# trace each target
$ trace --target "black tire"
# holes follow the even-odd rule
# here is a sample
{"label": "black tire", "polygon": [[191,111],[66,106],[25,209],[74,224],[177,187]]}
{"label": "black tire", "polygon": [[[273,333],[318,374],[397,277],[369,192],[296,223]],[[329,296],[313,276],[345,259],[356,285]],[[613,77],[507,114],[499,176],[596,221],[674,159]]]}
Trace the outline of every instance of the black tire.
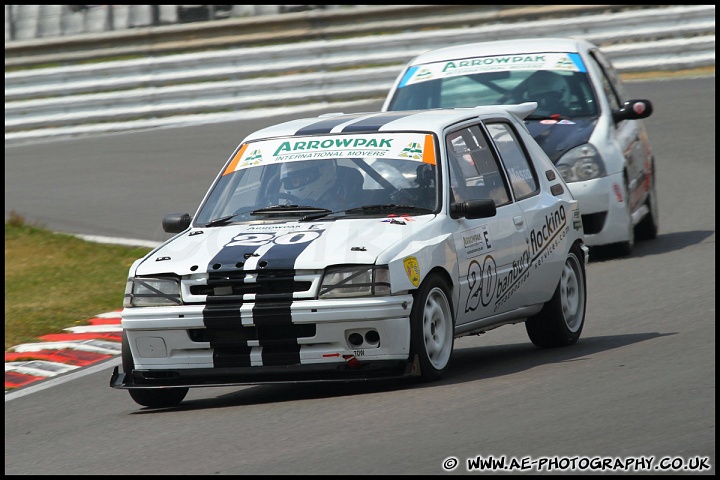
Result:
{"label": "black tire", "polygon": [[423,282],[415,293],[410,317],[411,335],[411,359],[417,359],[420,369],[420,380],[425,381],[434,381],[442,377],[449,367],[454,345],[454,322],[452,305],[449,294],[449,290],[445,281],[439,275],[431,275]]}
{"label": "black tire", "polygon": [[[173,387],[171,388],[133,389],[128,389],[131,398],[139,405],[151,408],[160,408],[176,406],[183,401],[189,390],[187,387]],[[131,380],[130,376],[134,368],[134,363],[126,334],[123,330],[122,337],[121,351],[123,372],[126,374],[126,381]]]}
{"label": "black tire", "polygon": [[653,166],[651,170],[651,184],[649,193],[646,202],[649,213],[640,221],[636,227],[636,238],[640,240],[649,240],[654,239],[658,236],[659,214],[656,190],[656,181],[654,164],[653,160]]}
{"label": "black tire", "polygon": [[543,307],[538,314],[528,319],[525,323],[528,335],[533,344],[540,347],[560,347],[575,344],[580,336],[585,322],[586,300],[586,275],[583,252],[575,244],[568,253],[563,267],[563,271],[553,296]]}

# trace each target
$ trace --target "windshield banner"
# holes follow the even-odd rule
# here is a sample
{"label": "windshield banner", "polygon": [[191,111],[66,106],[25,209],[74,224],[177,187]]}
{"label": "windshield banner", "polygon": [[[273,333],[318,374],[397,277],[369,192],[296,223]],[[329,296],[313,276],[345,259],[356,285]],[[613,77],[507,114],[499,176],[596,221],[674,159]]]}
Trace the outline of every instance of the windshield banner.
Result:
{"label": "windshield banner", "polygon": [[224,172],[226,174],[248,167],[277,163],[328,158],[371,157],[393,158],[435,164],[435,149],[432,135],[416,133],[340,135],[301,137],[288,137],[265,140],[243,144]]}
{"label": "windshield banner", "polygon": [[399,86],[400,87],[436,79],[481,73],[515,70],[526,70],[530,71],[543,70],[560,70],[580,72],[585,72],[586,69],[579,54],[569,53],[549,53],[519,54],[470,58],[446,61],[410,67]]}

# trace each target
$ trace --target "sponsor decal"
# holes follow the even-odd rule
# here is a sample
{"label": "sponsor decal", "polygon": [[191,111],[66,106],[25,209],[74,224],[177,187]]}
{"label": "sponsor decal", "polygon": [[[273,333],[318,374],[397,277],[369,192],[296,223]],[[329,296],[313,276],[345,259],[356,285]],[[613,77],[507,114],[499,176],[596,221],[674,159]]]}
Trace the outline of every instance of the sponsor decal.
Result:
{"label": "sponsor decal", "polygon": [[242,166],[248,166],[257,165],[262,163],[262,155],[260,150],[255,149],[242,160]]}
{"label": "sponsor decal", "polygon": [[532,174],[529,169],[525,168],[519,169],[513,167],[508,172],[512,183],[514,184],[518,182],[528,182],[530,183],[534,181]]}
{"label": "sponsor decal", "polygon": [[423,68],[418,71],[416,78],[420,81],[429,80],[434,79],[433,74],[431,70],[425,68]]}
{"label": "sponsor decal", "polygon": [[479,227],[474,228],[456,234],[456,238],[457,250],[465,253],[466,258],[473,258],[493,251],[493,244],[487,225],[480,225]]}
{"label": "sponsor decal", "polygon": [[311,152],[316,153],[319,151],[323,152],[341,150],[364,148],[383,151],[389,150],[392,146],[393,139],[389,138],[378,138],[344,137],[315,140],[295,140],[282,142],[272,155],[277,157],[281,154],[295,152]]}
{"label": "sponsor decal", "polygon": [[423,156],[423,152],[422,147],[419,143],[413,142],[406,146],[402,151],[399,156],[402,158],[407,158],[415,160],[422,160]]}
{"label": "sponsor decal", "polygon": [[395,224],[406,225],[407,222],[412,222],[416,220],[407,214],[399,214],[401,215],[393,214],[388,214],[388,218],[381,220],[381,223],[388,223]]}
{"label": "sponsor decal", "polygon": [[394,134],[349,134],[273,139],[269,139],[244,145],[235,156],[223,174],[227,174],[241,169],[263,164],[268,164],[292,161],[309,160],[328,158],[367,157],[380,157],[413,160],[426,163],[435,164],[435,145],[432,135],[419,133],[398,133]]}
{"label": "sponsor decal", "polygon": [[495,258],[491,255],[486,255],[481,262],[473,259],[468,266],[468,283],[470,288],[465,308],[466,312],[476,310],[482,302],[483,308],[492,305],[494,313],[516,293],[529,277],[531,273],[544,263],[558,247],[566,237],[569,230],[564,204],[546,216],[543,224],[532,229],[526,239],[526,248],[519,256],[512,260],[511,267],[508,272],[501,275],[497,273],[497,264]]}
{"label": "sponsor decal", "polygon": [[615,183],[613,183],[612,187],[614,192],[616,196],[617,201],[621,203],[623,202],[624,196],[622,189],[619,184]]}
{"label": "sponsor decal", "polygon": [[576,230],[581,230],[582,228],[582,224],[581,215],[579,209],[578,210],[577,208],[573,210],[573,228]]}
{"label": "sponsor decal", "polygon": [[482,265],[476,260],[471,261],[468,272],[468,277],[470,290],[468,298],[466,301],[465,312],[477,310],[481,301],[483,306],[489,305],[493,297],[497,282],[497,266],[495,260],[491,255],[487,255],[484,259]]}
{"label": "sponsor decal", "polygon": [[544,224],[538,228],[530,231],[529,239],[529,243],[531,250],[531,254],[534,258],[539,252],[545,248],[546,244],[556,236],[559,230],[563,228],[567,225],[565,207],[563,204],[558,209],[550,215],[546,215]]}
{"label": "sponsor decal", "polygon": [[417,260],[414,256],[404,258],[403,263],[406,274],[411,283],[416,287],[420,284],[420,271],[419,264]]}
{"label": "sponsor decal", "polygon": [[412,84],[425,82],[433,79],[469,75],[479,73],[518,70],[530,71],[543,70],[553,70],[585,72],[586,68],[579,54],[573,53],[545,53],[539,54],[533,53],[531,54],[521,54],[479,57],[467,59],[444,61],[412,67],[408,71],[399,88]]}

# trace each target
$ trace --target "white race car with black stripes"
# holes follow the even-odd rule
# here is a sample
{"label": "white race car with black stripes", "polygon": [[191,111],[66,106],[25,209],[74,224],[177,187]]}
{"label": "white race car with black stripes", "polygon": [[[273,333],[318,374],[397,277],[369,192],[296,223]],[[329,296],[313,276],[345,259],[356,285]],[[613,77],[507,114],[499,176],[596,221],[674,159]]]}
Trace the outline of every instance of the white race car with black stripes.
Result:
{"label": "white race car with black stripes", "polygon": [[244,139],[226,161],[193,217],[188,213],[166,215],[162,227],[175,236],[130,266],[122,314],[122,368],[115,368],[109,386],[127,390],[138,404],[155,408],[180,404],[190,388],[250,384],[363,380],[402,377],[437,380],[449,369],[456,337],[484,332],[505,324],[525,322],[530,341],[543,348],[575,344],[584,326],[586,302],[586,265],[588,258],[578,206],[558,171],[529,133],[522,120],[536,109],[537,103],[517,105],[384,113],[338,114],[296,120],[262,129]]}

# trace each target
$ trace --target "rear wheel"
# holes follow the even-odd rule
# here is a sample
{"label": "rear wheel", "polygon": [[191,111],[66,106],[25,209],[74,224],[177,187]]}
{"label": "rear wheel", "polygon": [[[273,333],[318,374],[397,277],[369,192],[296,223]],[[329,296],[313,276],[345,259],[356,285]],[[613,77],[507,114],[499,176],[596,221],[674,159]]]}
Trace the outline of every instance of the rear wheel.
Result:
{"label": "rear wheel", "polygon": [[422,380],[427,381],[437,380],[447,371],[451,358],[454,345],[454,322],[449,292],[446,282],[439,275],[432,275],[425,279],[415,294],[413,305],[410,317],[411,327],[411,358],[418,360]]}
{"label": "rear wheel", "polygon": [[551,300],[546,303],[538,314],[528,319],[525,324],[530,340],[539,347],[558,347],[571,345],[577,342],[580,336],[584,325],[586,306],[586,277],[585,266],[581,249],[576,245],[571,248],[566,258],[561,277]]}
{"label": "rear wheel", "polygon": [[[173,388],[133,389],[128,390],[131,397],[136,403],[142,406],[153,408],[159,408],[176,406],[183,401],[189,390],[186,386],[181,388],[171,387]],[[134,363],[130,349],[128,339],[125,331],[123,331],[121,347],[122,365],[125,374],[129,379],[134,367]]]}

